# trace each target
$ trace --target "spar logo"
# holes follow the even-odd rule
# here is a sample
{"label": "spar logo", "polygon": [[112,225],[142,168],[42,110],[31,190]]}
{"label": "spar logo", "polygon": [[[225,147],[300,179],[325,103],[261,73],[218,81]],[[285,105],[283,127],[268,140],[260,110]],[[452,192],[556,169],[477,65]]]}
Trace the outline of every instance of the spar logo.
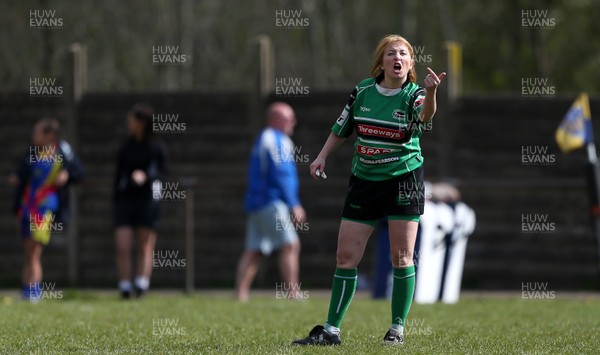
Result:
{"label": "spar logo", "polygon": [[48,10],[45,9],[41,10],[29,10],[29,24],[31,28],[42,29],[61,29],[63,25],[63,19],[56,16],[56,10]]}
{"label": "spar logo", "polygon": [[180,46],[171,46],[168,45],[164,46],[152,46],[152,61],[154,65],[182,65],[191,59],[191,56],[187,54],[180,54]]}
{"label": "spar logo", "polygon": [[359,144],[357,148],[358,153],[363,155],[372,156],[383,154],[387,154],[392,152],[394,151],[390,149],[380,148],[367,147]]}

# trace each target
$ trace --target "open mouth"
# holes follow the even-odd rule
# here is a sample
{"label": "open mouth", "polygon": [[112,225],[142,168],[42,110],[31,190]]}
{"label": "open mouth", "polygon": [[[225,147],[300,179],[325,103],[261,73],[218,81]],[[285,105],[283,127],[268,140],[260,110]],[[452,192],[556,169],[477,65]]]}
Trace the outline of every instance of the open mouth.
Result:
{"label": "open mouth", "polygon": [[399,74],[400,74],[400,72],[402,68],[401,64],[399,63],[395,63],[393,69],[394,69],[394,73]]}

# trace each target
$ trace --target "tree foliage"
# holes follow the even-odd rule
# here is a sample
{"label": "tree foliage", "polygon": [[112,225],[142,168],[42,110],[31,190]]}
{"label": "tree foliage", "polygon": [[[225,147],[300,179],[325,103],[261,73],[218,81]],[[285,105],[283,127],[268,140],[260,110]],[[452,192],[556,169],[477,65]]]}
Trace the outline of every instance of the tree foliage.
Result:
{"label": "tree foliage", "polygon": [[[425,1],[408,0],[354,1],[332,0],[256,0],[252,1],[190,0],[73,1],[32,0],[0,3],[0,41],[2,48],[0,59],[0,92],[28,90],[29,77],[63,77],[70,45],[75,42],[85,44],[88,52],[88,91],[249,90],[254,89],[258,68],[256,36],[264,34],[271,38],[275,47],[275,76],[301,78],[304,84],[316,90],[349,89],[368,74],[372,51],[378,39],[387,33],[401,33],[432,59],[417,66],[421,78],[428,64],[438,71],[446,68],[445,40],[456,40],[463,45],[463,92],[467,94],[496,93],[519,94],[522,77],[545,77],[557,88],[558,94],[582,91],[599,92],[600,81],[594,80],[600,71],[600,27],[595,21],[600,15],[600,2],[589,0],[518,0],[494,2],[486,1],[435,0]],[[182,65],[156,65],[151,57],[154,46],[179,47],[179,53],[192,58]],[[39,29],[30,27],[30,11],[38,9],[56,10],[55,16],[63,19],[63,25],[56,29]],[[526,28],[522,24],[524,10],[548,11],[546,17],[555,20],[555,25],[549,28]],[[299,16],[308,20],[308,26],[288,29],[277,26],[277,11],[301,10]]]}

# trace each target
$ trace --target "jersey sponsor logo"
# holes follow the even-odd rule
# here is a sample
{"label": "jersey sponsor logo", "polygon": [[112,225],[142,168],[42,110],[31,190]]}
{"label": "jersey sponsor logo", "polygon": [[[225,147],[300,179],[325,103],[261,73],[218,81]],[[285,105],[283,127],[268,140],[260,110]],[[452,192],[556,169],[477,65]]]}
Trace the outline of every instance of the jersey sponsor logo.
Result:
{"label": "jersey sponsor logo", "polygon": [[342,113],[339,117],[336,122],[338,125],[343,126],[348,116],[348,112],[345,108]]}
{"label": "jersey sponsor logo", "polygon": [[392,117],[397,120],[404,120],[406,115],[404,111],[400,109],[397,109],[392,112]]}
{"label": "jersey sponsor logo", "polygon": [[385,164],[393,162],[396,162],[400,160],[400,158],[396,156],[392,157],[377,159],[368,159],[361,157],[359,157],[360,162],[365,164],[372,165]]}
{"label": "jersey sponsor logo", "polygon": [[371,156],[390,153],[393,151],[390,149],[378,148],[368,147],[358,144],[357,149],[358,153],[364,155]]}
{"label": "jersey sponsor logo", "polygon": [[370,125],[360,124],[358,126],[358,134],[368,136],[372,136],[392,139],[396,140],[400,140],[405,137],[405,133],[401,131],[393,129],[383,128]]}
{"label": "jersey sponsor logo", "polygon": [[416,99],[413,104],[413,107],[416,109],[422,105],[424,101],[425,97],[420,97]]}
{"label": "jersey sponsor logo", "polygon": [[360,111],[363,112],[369,112],[372,110],[369,108],[364,106],[360,106]]}

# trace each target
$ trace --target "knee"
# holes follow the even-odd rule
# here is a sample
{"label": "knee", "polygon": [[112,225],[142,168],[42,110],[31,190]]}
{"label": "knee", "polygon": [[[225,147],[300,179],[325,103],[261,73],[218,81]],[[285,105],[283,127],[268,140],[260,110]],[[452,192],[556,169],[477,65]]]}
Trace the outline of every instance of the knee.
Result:
{"label": "knee", "polygon": [[391,256],[393,268],[402,268],[407,267],[413,265],[413,252],[411,251],[399,251],[397,252],[392,252]]}
{"label": "knee", "polygon": [[27,264],[31,264],[35,262],[35,257],[34,255],[30,253],[26,253],[25,256],[25,261]]}
{"label": "knee", "polygon": [[117,245],[116,252],[117,256],[122,257],[129,257],[131,252],[131,248],[130,246],[122,245]]}
{"label": "knee", "polygon": [[262,253],[259,251],[245,251],[242,256],[241,260],[245,260],[248,262],[260,262],[262,259]]}
{"label": "knee", "polygon": [[300,242],[297,240],[296,240],[291,243],[284,245],[281,249],[282,252],[287,253],[294,254],[298,254],[300,251]]}
{"label": "knee", "polygon": [[356,253],[352,252],[351,250],[338,248],[336,255],[336,259],[337,267],[347,269],[352,268],[356,268],[359,262],[359,258]]}

